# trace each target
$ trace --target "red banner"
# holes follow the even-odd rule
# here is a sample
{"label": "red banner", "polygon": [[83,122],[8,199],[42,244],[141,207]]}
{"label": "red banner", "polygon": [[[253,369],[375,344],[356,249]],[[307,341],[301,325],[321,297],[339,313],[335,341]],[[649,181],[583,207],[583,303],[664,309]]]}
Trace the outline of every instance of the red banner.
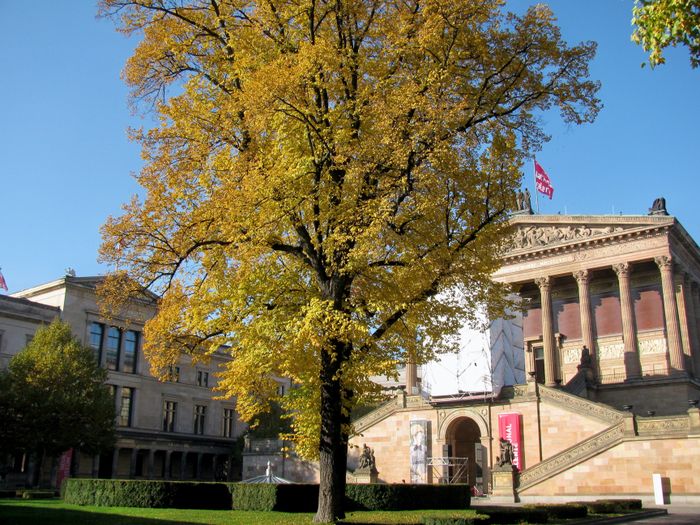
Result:
{"label": "red banner", "polygon": [[499,434],[499,438],[505,439],[511,443],[513,451],[513,464],[520,472],[523,464],[522,457],[523,453],[522,448],[522,415],[518,413],[507,413],[498,415]]}
{"label": "red banner", "polygon": [[535,173],[535,179],[536,187],[537,191],[546,195],[551,199],[553,195],[553,187],[550,180],[548,176],[544,170],[535,159],[534,161]]}
{"label": "red banner", "polygon": [[60,456],[57,475],[57,488],[60,488],[63,480],[69,477],[70,471],[71,462],[73,453],[73,449],[69,449]]}

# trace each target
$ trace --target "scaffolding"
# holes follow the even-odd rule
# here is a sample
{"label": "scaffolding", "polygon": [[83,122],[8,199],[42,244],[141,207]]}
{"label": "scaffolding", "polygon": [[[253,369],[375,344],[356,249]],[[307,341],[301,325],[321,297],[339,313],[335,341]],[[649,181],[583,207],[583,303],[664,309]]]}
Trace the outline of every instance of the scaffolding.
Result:
{"label": "scaffolding", "polygon": [[469,483],[468,468],[468,457],[462,457],[442,456],[444,457],[433,457],[428,459],[428,466],[432,468],[433,478],[439,483],[446,484],[465,483]]}

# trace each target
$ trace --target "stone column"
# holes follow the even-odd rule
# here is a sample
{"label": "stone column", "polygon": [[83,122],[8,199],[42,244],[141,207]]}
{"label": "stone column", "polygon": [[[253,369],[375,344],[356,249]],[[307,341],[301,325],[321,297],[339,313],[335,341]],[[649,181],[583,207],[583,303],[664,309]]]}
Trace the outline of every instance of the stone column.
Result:
{"label": "stone column", "polygon": [[203,457],[203,453],[197,453],[196,460],[196,474],[195,478],[199,480],[201,479],[202,473]]}
{"label": "stone column", "polygon": [[147,476],[150,480],[154,478],[155,456],[155,450],[153,449],[149,449],[148,453]]}
{"label": "stone column", "polygon": [[573,274],[577,282],[578,286],[579,304],[581,331],[583,344],[589,349],[592,360],[591,366],[595,371],[597,368],[597,355],[596,355],[592,322],[591,318],[590,297],[589,285],[590,283],[590,272],[587,270],[582,270]]}
{"label": "stone column", "polygon": [[693,349],[693,360],[695,375],[696,377],[700,377],[700,327],[698,324],[698,316],[700,313],[700,294],[699,285],[693,281],[691,288],[691,298],[692,310],[691,323],[695,330],[696,336],[696,345]]}
{"label": "stone column", "polygon": [[164,479],[170,479],[170,475],[171,459],[172,451],[170,450],[166,450],[165,452],[164,469]]}
{"label": "stone column", "polygon": [[663,301],[670,362],[672,373],[676,373],[685,374],[684,358],[683,353],[680,335],[677,304],[674,288],[673,267],[673,263],[670,256],[659,256],[654,259],[660,270],[663,293]]}
{"label": "stone column", "polygon": [[186,477],[187,452],[183,451],[182,453],[180,467],[180,479],[185,481]]}
{"label": "stone column", "polygon": [[409,396],[418,394],[417,389],[417,366],[415,360],[413,356],[409,356],[406,365],[406,369],[405,382],[406,392]]}
{"label": "stone column", "polygon": [[131,479],[135,478],[136,474],[137,459],[138,455],[138,450],[137,448],[133,448],[131,454],[130,462],[129,477]]}
{"label": "stone column", "polygon": [[94,478],[98,478],[99,476],[100,455],[98,454],[97,454],[93,456],[92,461],[92,477]]}
{"label": "stone column", "polygon": [[119,456],[120,448],[115,448],[113,452],[112,461],[112,467],[111,478],[114,479],[118,477],[117,473],[118,471]]}
{"label": "stone column", "polygon": [[626,262],[613,265],[613,269],[618,277],[619,287],[624,349],[624,361],[626,373],[626,379],[639,379],[641,376],[641,366],[639,357],[633,305],[630,282],[630,264]]}
{"label": "stone column", "polygon": [[694,353],[694,342],[691,333],[691,318],[692,300],[689,295],[690,281],[690,276],[685,272],[678,272],[675,276],[676,302],[677,300],[681,339],[683,350],[686,371],[694,371],[692,360],[692,356]]}
{"label": "stone column", "polygon": [[541,297],[542,319],[542,330],[544,351],[545,369],[545,386],[554,386],[558,378],[552,317],[551,284],[551,280],[549,276],[545,277],[538,278],[534,281],[539,286]]}

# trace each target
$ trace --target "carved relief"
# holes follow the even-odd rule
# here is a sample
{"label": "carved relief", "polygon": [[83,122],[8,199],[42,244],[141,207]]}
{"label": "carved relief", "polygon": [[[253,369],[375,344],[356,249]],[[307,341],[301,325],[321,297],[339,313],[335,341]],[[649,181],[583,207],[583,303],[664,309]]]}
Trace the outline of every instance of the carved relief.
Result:
{"label": "carved relief", "polygon": [[581,352],[581,348],[577,347],[564,348],[562,353],[562,357],[564,364],[572,364],[580,362]]}
{"label": "carved relief", "polygon": [[620,421],[623,417],[620,412],[605,405],[599,404],[577,396],[569,394],[561,390],[544,387],[540,387],[539,391],[542,398],[565,407],[569,410],[586,417],[592,417],[608,423],[615,423]]}
{"label": "carved relief", "polygon": [[690,422],[688,416],[678,416],[676,417],[670,417],[650,419],[641,418],[637,419],[637,429],[640,436],[644,434],[662,434],[675,433],[684,434],[688,432],[690,428]]}
{"label": "carved relief", "polygon": [[624,278],[629,277],[630,268],[630,264],[627,262],[621,262],[623,263],[614,264],[612,267],[615,272],[619,277]]}
{"label": "carved relief", "polygon": [[550,290],[551,284],[551,280],[549,276],[544,276],[546,277],[541,277],[537,278],[534,280],[537,285],[543,293]]}
{"label": "carved relief", "polygon": [[397,409],[400,398],[397,397],[388,401],[363,417],[357,420],[354,424],[354,430],[356,434],[358,434],[394,413]]}
{"label": "carved relief", "polygon": [[582,286],[588,284],[590,279],[590,272],[587,270],[579,270],[581,271],[574,272],[573,275],[579,285]]}
{"label": "carved relief", "polygon": [[639,346],[639,351],[640,355],[657,354],[665,354],[667,351],[666,339],[662,338],[654,339],[641,340],[638,342]]}
{"label": "carved relief", "polygon": [[598,350],[598,355],[600,359],[613,359],[622,358],[624,355],[624,343],[620,342],[621,343],[608,343],[599,345]]}
{"label": "carved relief", "polygon": [[665,270],[664,269],[668,270],[672,269],[672,261],[671,257],[667,256],[659,256],[654,258],[655,263],[656,263],[661,270]]}
{"label": "carved relief", "polygon": [[581,226],[565,226],[561,227],[553,226],[527,226],[517,230],[512,239],[512,245],[514,249],[524,249],[540,247],[574,241],[584,240],[595,237],[599,237],[622,231],[624,229],[619,226],[597,227],[591,228],[582,224]]}

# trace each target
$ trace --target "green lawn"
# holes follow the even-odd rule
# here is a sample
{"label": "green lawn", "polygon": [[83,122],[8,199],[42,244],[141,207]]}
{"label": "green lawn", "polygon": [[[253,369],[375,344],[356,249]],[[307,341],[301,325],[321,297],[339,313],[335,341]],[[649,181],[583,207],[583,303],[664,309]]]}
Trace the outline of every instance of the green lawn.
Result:
{"label": "green lawn", "polygon": [[[103,525],[183,525],[198,524],[221,525],[304,525],[312,523],[313,513],[289,513],[215,510],[147,509],[138,508],[79,506],[64,503],[60,500],[34,500],[0,499],[0,525],[84,525],[88,524]],[[426,511],[359,512],[349,513],[346,521],[351,522],[386,524],[396,524],[400,523],[413,524],[420,523],[422,516],[453,516],[466,517],[475,515],[473,510],[457,511],[424,510]]]}

